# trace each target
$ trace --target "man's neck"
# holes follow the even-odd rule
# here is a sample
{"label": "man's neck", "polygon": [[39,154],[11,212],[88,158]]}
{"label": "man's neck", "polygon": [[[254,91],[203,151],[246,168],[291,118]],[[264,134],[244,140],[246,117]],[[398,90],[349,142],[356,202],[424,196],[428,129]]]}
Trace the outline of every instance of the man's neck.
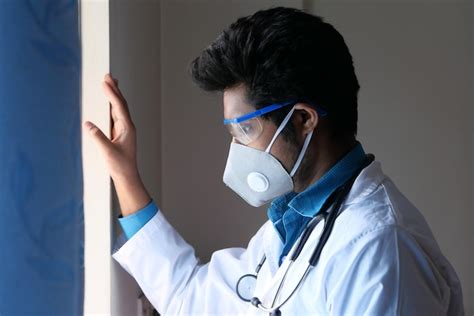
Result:
{"label": "man's neck", "polygon": [[352,150],[357,144],[357,139],[353,139],[348,141],[341,145],[325,146],[321,144],[320,148],[316,150],[317,154],[315,158],[316,163],[313,163],[311,169],[307,169],[308,174],[312,174],[313,176],[309,178],[303,183],[299,184],[297,188],[295,185],[295,192],[301,192],[311,185],[316,182],[328,171],[340,160]]}

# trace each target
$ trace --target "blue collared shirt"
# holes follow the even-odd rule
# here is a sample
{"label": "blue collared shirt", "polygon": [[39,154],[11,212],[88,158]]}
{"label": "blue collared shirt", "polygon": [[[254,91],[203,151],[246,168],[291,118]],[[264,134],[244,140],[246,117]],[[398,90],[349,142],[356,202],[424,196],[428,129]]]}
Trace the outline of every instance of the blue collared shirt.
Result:
{"label": "blue collared shirt", "polygon": [[315,216],[317,215],[325,201],[336,189],[350,178],[353,174],[364,162],[366,156],[361,144],[357,143],[355,147],[340,160],[317,181],[309,186],[303,191],[299,193],[293,191],[286,194],[273,200],[267,211],[268,218],[271,220],[278,233],[283,245],[283,249],[279,261],[280,266],[283,259],[288,253],[294,243],[304,229],[305,225]]}
{"label": "blue collared shirt", "polygon": [[121,215],[119,215],[118,219],[124,233],[127,239],[129,239],[138,231],[158,212],[158,208],[156,204],[152,198],[149,203],[145,207],[138,211],[134,213],[124,217]]}

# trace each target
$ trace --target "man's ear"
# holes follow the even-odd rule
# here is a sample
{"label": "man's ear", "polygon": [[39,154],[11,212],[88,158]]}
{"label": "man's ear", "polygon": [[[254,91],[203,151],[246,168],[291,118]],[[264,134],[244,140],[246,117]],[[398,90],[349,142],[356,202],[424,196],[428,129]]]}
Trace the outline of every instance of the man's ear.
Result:
{"label": "man's ear", "polygon": [[306,134],[313,130],[315,130],[319,121],[319,115],[314,107],[306,103],[303,102],[295,104],[295,113],[298,121],[303,133]]}

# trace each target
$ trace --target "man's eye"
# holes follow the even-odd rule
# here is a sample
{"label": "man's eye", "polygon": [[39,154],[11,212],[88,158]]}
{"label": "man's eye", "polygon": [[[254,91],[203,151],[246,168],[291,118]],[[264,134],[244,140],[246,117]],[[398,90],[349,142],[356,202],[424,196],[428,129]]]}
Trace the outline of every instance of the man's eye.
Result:
{"label": "man's eye", "polygon": [[251,128],[251,125],[241,125],[242,130],[246,133],[250,132]]}

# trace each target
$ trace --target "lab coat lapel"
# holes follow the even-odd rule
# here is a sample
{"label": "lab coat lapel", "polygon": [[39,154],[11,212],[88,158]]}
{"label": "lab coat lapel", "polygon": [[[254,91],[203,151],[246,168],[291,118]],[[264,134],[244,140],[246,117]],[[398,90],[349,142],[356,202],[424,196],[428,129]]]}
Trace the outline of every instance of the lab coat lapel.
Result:
{"label": "lab coat lapel", "polygon": [[266,260],[265,264],[268,265],[269,270],[272,277],[274,276],[279,267],[278,264],[279,257],[283,249],[283,245],[280,239],[277,234],[276,228],[272,225],[268,225],[263,237],[263,243],[264,251],[266,256]]}

